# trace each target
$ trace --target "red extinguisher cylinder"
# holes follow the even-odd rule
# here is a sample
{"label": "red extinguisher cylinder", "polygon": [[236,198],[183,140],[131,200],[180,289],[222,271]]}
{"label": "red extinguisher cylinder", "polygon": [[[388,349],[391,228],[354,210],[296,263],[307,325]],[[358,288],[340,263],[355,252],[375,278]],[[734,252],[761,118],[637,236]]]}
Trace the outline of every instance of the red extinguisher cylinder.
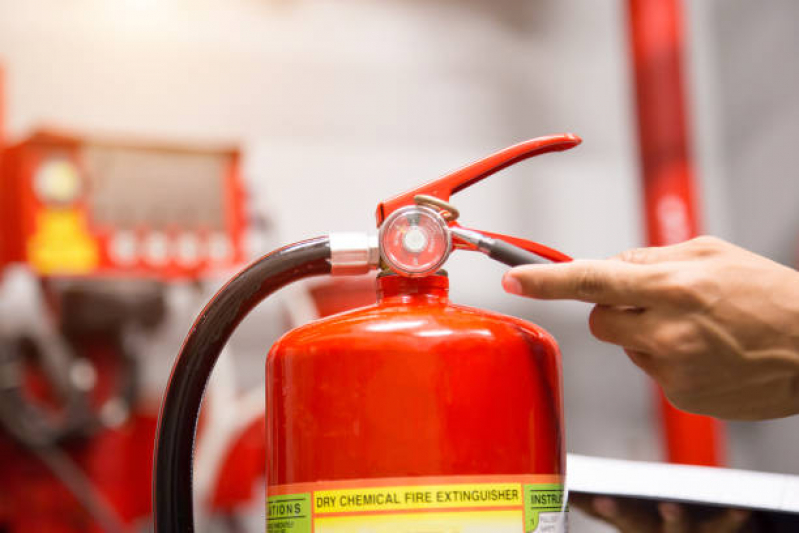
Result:
{"label": "red extinguisher cylinder", "polygon": [[[490,502],[490,508],[537,520],[540,513],[562,507],[564,456],[560,355],[554,339],[540,327],[515,318],[449,303],[447,275],[416,278],[388,275],[380,276],[378,304],[311,323],[286,334],[270,351],[267,362],[267,478],[270,500],[268,526],[292,519],[285,512],[292,498],[307,498],[314,531],[329,531],[323,526],[345,516],[352,520],[394,520],[396,512],[410,513],[405,519],[412,520],[416,509],[421,520],[434,520],[436,508],[459,514],[446,520],[460,520],[466,511]],[[537,490],[547,493],[548,508],[534,507],[523,496]],[[382,504],[371,498],[377,487],[388,487],[397,500]],[[455,507],[440,507],[451,494],[471,494]],[[418,492],[416,506],[406,496]]]}

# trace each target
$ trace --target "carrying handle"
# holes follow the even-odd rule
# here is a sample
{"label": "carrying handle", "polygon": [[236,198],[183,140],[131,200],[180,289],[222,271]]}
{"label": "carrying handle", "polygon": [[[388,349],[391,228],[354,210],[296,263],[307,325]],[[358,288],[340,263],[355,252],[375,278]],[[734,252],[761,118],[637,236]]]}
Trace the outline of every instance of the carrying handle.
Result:
{"label": "carrying handle", "polygon": [[468,165],[450,174],[398,195],[379,204],[376,213],[378,228],[388,216],[398,209],[407,205],[413,205],[415,195],[427,195],[448,202],[452,194],[456,193],[509,166],[531,157],[550,152],[567,150],[576,146],[582,142],[578,136],[570,133],[566,133],[536,138],[514,145]]}

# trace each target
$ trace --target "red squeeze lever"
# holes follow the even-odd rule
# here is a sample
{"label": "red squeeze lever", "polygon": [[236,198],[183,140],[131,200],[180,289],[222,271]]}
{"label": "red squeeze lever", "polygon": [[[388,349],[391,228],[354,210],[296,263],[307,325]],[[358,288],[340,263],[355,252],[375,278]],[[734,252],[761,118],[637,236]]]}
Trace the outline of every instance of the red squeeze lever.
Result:
{"label": "red squeeze lever", "polygon": [[[376,213],[378,228],[388,216],[396,210],[407,205],[414,205],[414,198],[418,195],[429,195],[448,203],[452,195],[515,163],[544,153],[567,150],[580,144],[582,140],[576,135],[568,133],[541,137],[519,143],[470,164],[450,174],[398,195],[379,204]],[[475,230],[487,236],[507,242],[555,262],[571,261],[570,257],[558,251],[538,243],[510,236]],[[469,248],[467,244],[456,242],[456,247]],[[454,222],[449,222],[450,226],[461,227]]]}

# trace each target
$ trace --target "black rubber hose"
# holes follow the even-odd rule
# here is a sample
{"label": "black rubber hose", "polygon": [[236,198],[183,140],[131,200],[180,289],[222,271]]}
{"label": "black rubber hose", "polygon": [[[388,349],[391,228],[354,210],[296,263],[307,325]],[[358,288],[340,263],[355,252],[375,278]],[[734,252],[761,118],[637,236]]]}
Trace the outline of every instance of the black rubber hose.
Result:
{"label": "black rubber hose", "polygon": [[216,361],[232,333],[247,314],[258,304],[271,294],[287,284],[307,277],[329,273],[331,269],[329,237],[321,237],[286,246],[259,259],[238,274],[220,289],[199,315],[189,333],[174,364],[162,405],[156,440],[153,487],[153,505],[155,530],[159,533],[185,533],[194,531],[192,492],[192,467],[195,432],[203,393]]}
{"label": "black rubber hose", "polygon": [[533,253],[509,243],[493,238],[493,242],[488,253],[489,257],[508,266],[512,267],[530,264],[550,264],[551,262]]}

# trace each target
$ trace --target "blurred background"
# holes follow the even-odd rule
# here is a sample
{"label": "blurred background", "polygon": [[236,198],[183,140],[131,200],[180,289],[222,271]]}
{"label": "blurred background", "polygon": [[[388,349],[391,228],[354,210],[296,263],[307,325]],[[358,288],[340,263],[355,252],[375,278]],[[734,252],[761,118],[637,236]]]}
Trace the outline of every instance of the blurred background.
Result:
{"label": "blurred background", "polygon": [[[0,432],[0,531],[104,531],[120,526],[148,530],[150,457],[157,406],[174,356],[196,313],[224,280],[245,262],[284,243],[336,230],[370,231],[379,201],[518,141],[555,132],[577,132],[585,143],[569,153],[541,157],[508,170],[453,198],[467,224],[540,241],[579,258],[601,258],[648,243],[629,4],[613,0],[0,0],[0,145],[6,148],[0,161],[0,327],[3,428]],[[795,268],[799,257],[799,63],[799,3],[792,0],[709,0],[682,4],[682,81],[699,228]],[[568,450],[576,453],[653,461],[667,458],[658,405],[650,383],[617,348],[597,342],[587,332],[587,304],[524,302],[501,291],[502,266],[467,254],[449,261],[452,300],[530,319],[554,333],[563,352]],[[263,360],[269,344],[289,328],[370,294],[370,283],[353,281],[341,294],[316,281],[267,302],[240,328],[211,386],[203,424],[214,429],[198,449],[198,495],[208,531],[258,530],[263,527],[263,481],[246,473],[227,473],[232,454],[259,469],[257,413],[262,412]],[[794,419],[728,425],[723,463],[738,468],[799,474],[799,423]],[[608,531],[574,512],[573,531]]]}

